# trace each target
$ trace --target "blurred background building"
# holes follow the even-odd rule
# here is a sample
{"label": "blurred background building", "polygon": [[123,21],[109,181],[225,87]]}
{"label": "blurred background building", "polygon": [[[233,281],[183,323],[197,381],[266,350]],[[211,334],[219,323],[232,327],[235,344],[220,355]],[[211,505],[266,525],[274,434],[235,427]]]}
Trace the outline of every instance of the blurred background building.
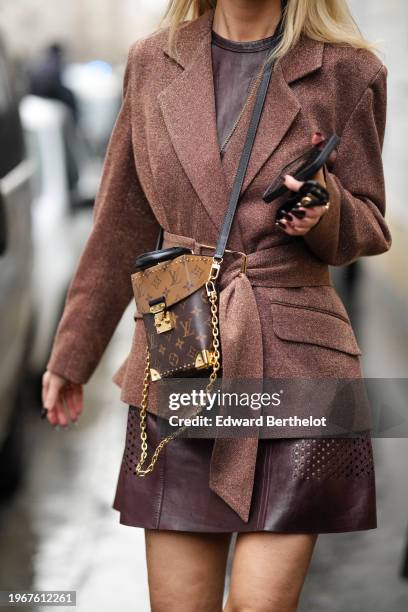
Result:
{"label": "blurred background building", "polygon": [[55,0],[48,2],[41,0],[0,0],[0,27],[6,35],[10,51],[18,55],[27,56],[38,51],[51,40],[57,39],[67,44],[71,51],[71,59],[75,61],[85,61],[97,58],[110,62],[122,62],[129,46],[134,40],[155,28],[162,13],[166,0],[92,0]]}
{"label": "blurred background building", "polygon": [[[125,440],[127,407],[119,401],[119,391],[111,382],[111,375],[127,354],[133,327],[133,305],[126,311],[101,362],[85,391],[85,409],[79,428],[57,433],[40,420],[40,381],[73,272],[91,226],[92,210],[106,146],[120,104],[124,64],[130,44],[156,28],[167,2],[163,0],[0,0],[0,531],[0,589],[75,589],[80,612],[106,612],[114,607],[141,612],[149,610],[142,530],[121,526],[111,506]],[[376,442],[379,527],[376,531],[321,536],[303,594],[301,612],[375,612],[408,610],[408,558],[406,545],[408,510],[407,464],[408,282],[406,255],[408,208],[406,204],[408,120],[408,3],[404,0],[349,0],[351,10],[366,37],[379,43],[379,55],[388,68],[388,120],[383,153],[387,193],[387,220],[394,238],[391,250],[380,257],[364,258],[355,266],[331,271],[355,326],[366,376],[376,381],[378,413],[382,435]]]}

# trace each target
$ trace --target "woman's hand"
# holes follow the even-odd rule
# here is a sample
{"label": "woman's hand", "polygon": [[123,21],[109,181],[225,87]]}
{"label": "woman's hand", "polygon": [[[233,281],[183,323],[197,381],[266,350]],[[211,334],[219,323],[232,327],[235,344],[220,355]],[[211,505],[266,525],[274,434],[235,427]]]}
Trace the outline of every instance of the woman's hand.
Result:
{"label": "woman's hand", "polygon": [[[295,212],[302,214],[302,218],[297,217],[291,213],[287,213],[287,216],[279,219],[279,222],[285,226],[281,229],[286,233],[293,236],[299,236],[304,235],[317,224],[320,219],[328,210],[328,205],[319,205],[306,208],[302,207],[297,208]],[[298,191],[304,182],[296,180],[292,175],[285,175],[284,185],[293,191]],[[322,168],[313,176],[314,180],[318,181],[322,186],[326,187],[326,185]]]}
{"label": "woman's hand", "polygon": [[83,412],[83,386],[72,382],[56,374],[46,370],[42,378],[42,403],[47,412],[46,416],[50,424],[54,426],[60,425],[67,428],[69,419],[76,424],[79,415]]}
{"label": "woman's hand", "polygon": [[[325,206],[320,205],[306,208],[302,207],[296,208],[297,214],[303,215],[301,219],[292,214],[288,213],[287,217],[279,219],[281,229],[289,235],[296,236],[304,235],[317,224],[322,216],[328,211],[329,203]],[[304,182],[296,180],[292,175],[285,175],[284,185],[292,191],[297,192]],[[326,187],[326,183],[323,170],[322,168],[312,177],[324,187]],[[312,144],[317,145],[324,141],[323,135],[317,132],[312,136]],[[333,162],[335,155],[332,154],[329,159]]]}

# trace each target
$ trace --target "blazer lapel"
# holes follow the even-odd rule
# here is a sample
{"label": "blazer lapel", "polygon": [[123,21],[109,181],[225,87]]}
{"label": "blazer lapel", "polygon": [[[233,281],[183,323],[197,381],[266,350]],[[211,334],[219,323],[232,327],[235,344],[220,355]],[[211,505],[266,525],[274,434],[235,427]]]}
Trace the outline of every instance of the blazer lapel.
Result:
{"label": "blazer lapel", "polygon": [[[275,65],[267,95],[257,134],[243,187],[242,193],[246,190],[266,162],[273,154],[295,120],[301,108],[300,103],[290,86],[291,82],[303,78],[318,69],[322,64],[324,43],[314,40],[302,35],[297,44]],[[223,165],[228,187],[232,185],[239,157],[245,138],[252,106],[245,110],[245,112],[239,125],[223,157]]]}
{"label": "blazer lapel", "polygon": [[[211,33],[213,10],[209,10],[196,21],[185,23],[178,31],[175,45],[170,47],[166,38],[163,51],[183,69],[157,97],[168,133],[179,160],[193,187],[217,230],[221,229],[229,195],[246,135],[252,104],[247,108],[221,161],[216,122],[216,114],[211,51]],[[301,109],[301,104],[289,84],[305,77],[321,67],[323,55],[324,43],[302,35],[295,46],[275,65],[247,172],[242,191],[244,192],[283,140]]]}
{"label": "blazer lapel", "polygon": [[178,158],[193,187],[217,229],[221,227],[228,197],[225,178],[220,157],[216,123],[216,114],[212,67],[211,42],[212,11],[208,11],[196,21],[182,27],[178,36],[175,53],[166,45],[165,52],[185,69],[158,95],[158,99],[167,130]]}

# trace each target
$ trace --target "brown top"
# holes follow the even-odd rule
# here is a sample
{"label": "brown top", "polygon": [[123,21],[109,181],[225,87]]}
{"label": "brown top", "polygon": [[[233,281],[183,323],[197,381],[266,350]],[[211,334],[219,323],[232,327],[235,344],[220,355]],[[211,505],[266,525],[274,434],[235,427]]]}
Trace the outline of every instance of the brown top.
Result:
{"label": "brown top", "polygon": [[240,42],[230,40],[223,37],[212,30],[212,60],[217,121],[217,129],[220,148],[228,136],[244,105],[251,90],[253,82],[256,78],[263,62],[279,40],[278,34],[279,30],[279,24],[273,35],[256,41]]}

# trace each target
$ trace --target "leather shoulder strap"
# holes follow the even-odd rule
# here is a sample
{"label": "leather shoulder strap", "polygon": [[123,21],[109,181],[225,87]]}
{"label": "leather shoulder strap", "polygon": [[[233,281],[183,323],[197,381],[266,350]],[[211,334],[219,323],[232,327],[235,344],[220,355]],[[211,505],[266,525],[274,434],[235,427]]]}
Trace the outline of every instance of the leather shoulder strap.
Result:
{"label": "leather shoulder strap", "polygon": [[162,227],[160,225],[160,227],[156,243],[155,250],[161,250],[163,245],[164,233],[164,231]]}
{"label": "leather shoulder strap", "polygon": [[214,255],[215,259],[222,259],[224,254],[241,191],[254,143],[259,123],[264,105],[273,68],[274,62],[269,62],[265,67],[257,93],[243,149],[231,192],[228,205]]}

